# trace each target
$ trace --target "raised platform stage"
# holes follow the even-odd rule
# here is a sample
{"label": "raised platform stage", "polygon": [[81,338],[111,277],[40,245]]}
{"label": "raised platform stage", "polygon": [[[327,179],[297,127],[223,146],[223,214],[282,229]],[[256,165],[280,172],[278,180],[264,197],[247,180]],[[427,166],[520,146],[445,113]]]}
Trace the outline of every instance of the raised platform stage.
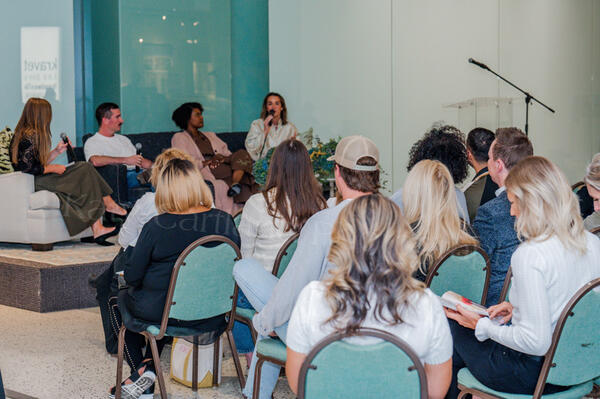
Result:
{"label": "raised platform stage", "polygon": [[0,244],[0,304],[38,312],[48,312],[61,310],[76,309],[97,306],[95,298],[95,290],[89,286],[88,281],[90,275],[98,275],[106,269],[118,251],[118,246],[103,247],[93,244],[73,241],[55,244],[54,250],[46,252],[34,252],[29,245],[9,244]]}

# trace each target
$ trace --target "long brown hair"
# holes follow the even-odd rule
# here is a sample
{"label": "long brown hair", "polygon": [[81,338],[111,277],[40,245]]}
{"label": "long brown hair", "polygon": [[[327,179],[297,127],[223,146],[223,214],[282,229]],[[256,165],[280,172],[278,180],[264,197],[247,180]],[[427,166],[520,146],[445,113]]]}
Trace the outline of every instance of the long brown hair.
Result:
{"label": "long brown hair", "polygon": [[401,211],[391,200],[380,194],[370,194],[352,200],[340,213],[334,225],[332,233],[332,244],[327,259],[336,266],[330,271],[330,275],[324,282],[326,289],[325,297],[332,310],[332,315],[325,323],[331,322],[335,330],[343,332],[355,332],[371,312],[377,321],[390,325],[395,325],[403,322],[401,315],[403,310],[410,305],[413,293],[422,293],[425,287],[422,283],[412,277],[419,265],[414,237],[411,230]]}
{"label": "long brown hair", "polygon": [[292,230],[297,233],[309,218],[314,214],[327,206],[319,184],[314,176],[309,155],[307,149],[299,140],[290,139],[283,142],[277,146],[272,156],[268,172],[266,184],[263,193],[266,202],[269,215],[275,218],[282,217],[287,224],[285,231]]}
{"label": "long brown hair", "polygon": [[51,142],[51,137],[50,124],[52,117],[52,111],[50,103],[44,99],[40,98],[30,98],[25,105],[19,121],[16,126],[13,140],[11,146],[11,160],[15,165],[18,161],[18,150],[19,144],[24,137],[28,138],[33,144],[37,153],[41,164],[45,166],[50,152]]}
{"label": "long brown hair", "polygon": [[263,101],[261,113],[261,119],[266,119],[267,115],[267,101],[270,96],[275,96],[280,99],[281,107],[280,120],[281,118],[282,125],[286,125],[288,121],[287,120],[287,109],[285,101],[282,95],[278,93],[274,92],[270,92],[264,97]]}

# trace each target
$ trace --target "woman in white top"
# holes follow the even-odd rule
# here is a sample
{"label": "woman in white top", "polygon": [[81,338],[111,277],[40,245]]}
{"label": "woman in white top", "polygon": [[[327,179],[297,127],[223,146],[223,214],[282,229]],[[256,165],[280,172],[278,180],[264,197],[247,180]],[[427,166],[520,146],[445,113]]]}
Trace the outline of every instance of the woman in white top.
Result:
{"label": "woman in white top", "polygon": [[[450,384],[451,372],[452,340],[445,315],[437,297],[412,276],[419,266],[412,231],[398,207],[390,200],[379,194],[370,194],[355,199],[341,211],[332,231],[332,242],[328,260],[337,266],[326,280],[311,282],[302,290],[294,308],[288,327],[286,372],[291,389],[297,393],[299,370],[307,354],[316,343],[333,332],[351,333],[362,326],[384,330],[406,341],[419,357],[425,368],[430,398],[443,398]],[[352,340],[361,344],[370,344],[374,340],[362,338]],[[377,397],[376,386],[372,397]]]}
{"label": "woman in white top", "polygon": [[266,156],[269,149],[276,147],[283,141],[297,136],[297,130],[295,126],[287,120],[287,110],[284,98],[279,93],[271,92],[264,97],[260,119],[253,121],[251,125],[245,141],[246,150],[255,161]]}
{"label": "woman in white top", "polygon": [[[243,259],[252,258],[261,263],[266,270],[271,271],[278,251],[289,237],[298,232],[310,217],[327,206],[319,184],[314,176],[308,151],[300,141],[290,138],[278,145],[272,156],[265,186],[262,192],[251,196],[245,204],[238,230],[241,238],[241,251]],[[234,335],[238,352],[248,354],[248,361],[254,346],[247,327],[238,323],[234,327]],[[239,307],[252,308],[240,290],[238,303]]]}
{"label": "woman in white top", "polygon": [[[459,369],[466,366],[480,382],[493,389],[509,393],[532,394],[539,376],[544,356],[550,346],[553,332],[562,310],[570,299],[583,285],[600,276],[600,239],[584,230],[577,200],[563,174],[552,162],[543,157],[533,156],[520,161],[510,172],[505,182],[508,198],[511,203],[510,214],[516,217],[515,229],[523,241],[512,256],[511,265],[513,273],[510,300],[488,308],[489,318],[480,316],[459,307],[457,312],[446,309],[447,316],[459,323],[451,321],[450,325],[454,341],[453,378],[449,398],[457,398],[456,375]],[[566,389],[558,386],[546,385],[545,394]],[[497,317],[501,322],[493,321]],[[510,320],[512,325],[505,325]]]}

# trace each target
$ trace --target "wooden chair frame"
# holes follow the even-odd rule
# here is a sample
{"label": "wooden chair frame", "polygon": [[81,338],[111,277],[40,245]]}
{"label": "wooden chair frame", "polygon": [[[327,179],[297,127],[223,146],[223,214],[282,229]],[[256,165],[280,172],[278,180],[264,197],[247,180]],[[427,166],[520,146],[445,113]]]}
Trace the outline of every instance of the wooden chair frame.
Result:
{"label": "wooden chair frame", "polygon": [[[489,258],[486,252],[481,247],[473,245],[459,245],[452,248],[442,255],[429,270],[425,282],[426,286],[429,288],[435,276],[439,275],[438,270],[448,258],[463,251],[468,253],[477,252],[482,255],[486,263],[484,270],[486,271],[486,275],[482,297],[480,304],[485,305],[491,273],[491,267]],[[475,299],[474,297],[469,299]]]}
{"label": "wooden chair frame", "polygon": [[595,228],[589,231],[593,234],[594,234],[600,238],[600,226]]}
{"label": "wooden chair frame", "polygon": [[585,182],[583,181],[578,181],[571,186],[571,190],[576,193],[579,190],[584,186],[585,186]]}
{"label": "wooden chair frame", "polygon": [[498,304],[499,303],[505,302],[511,285],[512,272],[512,268],[510,266],[505,277]]}
{"label": "wooden chair frame", "polygon": [[[181,267],[186,265],[185,259],[195,248],[210,242],[221,242],[230,245],[235,251],[237,261],[242,257],[239,248],[233,241],[226,237],[218,235],[211,235],[200,238],[192,243],[181,253],[177,259],[172,272],[158,335],[154,335],[146,331],[140,333],[145,337],[150,346],[158,380],[161,398],[168,398],[163,375],[156,341],[162,339],[165,335],[168,325],[169,314],[173,301],[178,274]],[[228,321],[225,331],[232,353],[239,382],[242,390],[245,384],[245,378],[241,366],[233,337],[232,331],[237,300],[238,288],[236,283],[232,297],[232,309],[227,313]],[[116,380],[115,399],[121,399],[121,389],[123,362],[124,342],[126,328],[124,323],[119,330],[118,351],[118,359]],[[198,371],[198,340],[196,335],[193,340],[192,391],[197,391],[198,387],[197,375]],[[213,385],[217,385],[220,337],[214,342],[213,375]]]}
{"label": "wooden chair frame", "polygon": [[[289,247],[299,236],[299,233],[296,233],[286,240],[280,249],[275,259],[273,268],[271,273],[275,276],[277,276],[280,267],[281,261],[286,254]],[[248,326],[254,343],[256,346],[257,337],[257,333],[252,324],[252,320],[236,313],[234,317],[235,321],[238,321]]]}
{"label": "wooden chair frame", "polygon": [[330,344],[348,337],[359,336],[366,336],[375,337],[390,342],[405,352],[413,362],[413,366],[409,367],[409,371],[416,370],[418,374],[421,388],[421,392],[420,399],[428,399],[427,381],[424,367],[414,350],[403,340],[387,332],[381,330],[370,328],[361,328],[355,333],[334,333],[326,337],[317,343],[315,347],[311,349],[303,363],[300,370],[298,382],[298,399],[305,399],[306,381],[307,374],[309,369],[316,369],[317,366],[310,364],[321,350]]}
{"label": "wooden chair frame", "polygon": [[[243,208],[241,208],[232,215],[232,219],[234,220],[235,223],[235,218],[241,215],[243,211]],[[238,227],[237,223],[236,226],[237,227]]]}
{"label": "wooden chair frame", "polygon": [[[568,317],[572,316],[572,309],[587,293],[600,285],[600,277],[586,284],[576,292],[566,305],[561,313],[554,331],[550,347],[544,356],[544,360],[532,399],[541,399],[550,369],[553,365],[553,358],[557,347],[565,324]],[[485,399],[503,399],[494,395],[471,388],[466,387],[459,383],[458,386],[460,393],[457,399],[463,399],[465,395],[470,394]]]}

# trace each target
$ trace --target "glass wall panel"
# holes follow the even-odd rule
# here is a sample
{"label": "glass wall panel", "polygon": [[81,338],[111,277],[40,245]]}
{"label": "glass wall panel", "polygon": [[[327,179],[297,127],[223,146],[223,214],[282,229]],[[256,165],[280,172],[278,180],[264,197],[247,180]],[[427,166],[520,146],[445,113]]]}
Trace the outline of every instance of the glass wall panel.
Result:
{"label": "glass wall panel", "polygon": [[205,119],[205,131],[231,131],[232,126],[231,75],[231,0],[180,0],[174,1],[152,0],[121,0],[119,5],[120,33],[120,50],[121,108],[124,118],[123,133],[177,130],[171,119],[172,110],[184,102],[193,101],[203,103]]}

